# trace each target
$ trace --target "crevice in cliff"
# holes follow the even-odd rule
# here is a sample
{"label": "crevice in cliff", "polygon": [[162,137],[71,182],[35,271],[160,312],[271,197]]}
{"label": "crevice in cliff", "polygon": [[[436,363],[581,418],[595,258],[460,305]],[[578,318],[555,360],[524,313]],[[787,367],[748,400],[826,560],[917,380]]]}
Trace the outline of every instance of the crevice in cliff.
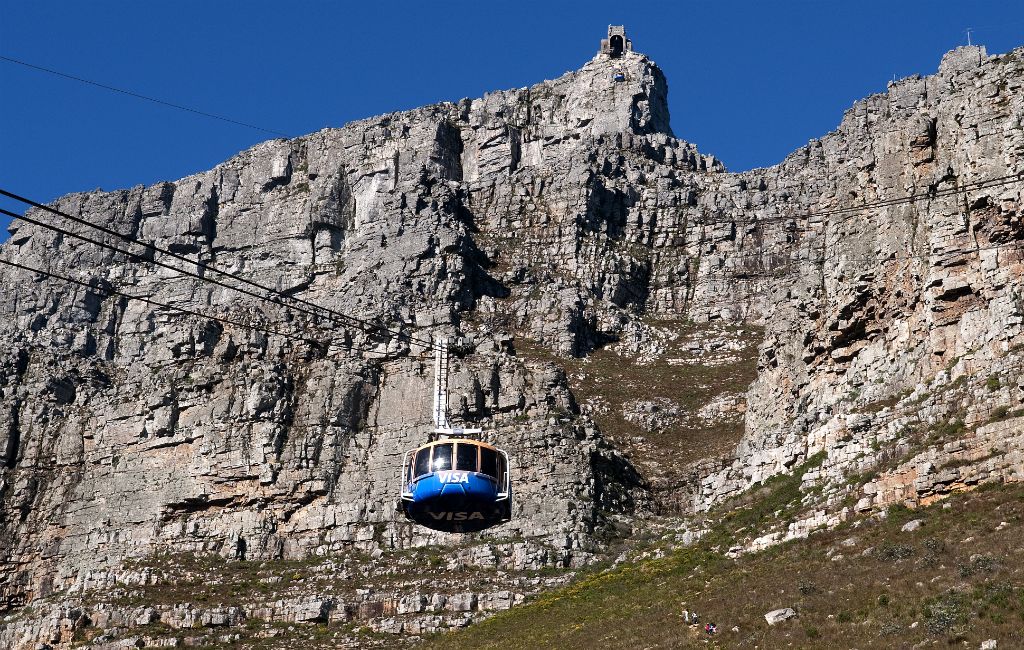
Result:
{"label": "crevice in cliff", "polygon": [[231,505],[234,501],[234,497],[211,498],[207,495],[199,495],[201,496],[187,498],[181,501],[165,503],[161,512],[161,519],[165,521],[173,518],[179,516],[201,513],[213,509],[222,509]]}
{"label": "crevice in cliff", "polygon": [[[461,129],[455,124],[448,120],[442,120],[438,125],[435,137],[435,147],[430,159],[438,166],[439,176],[445,180],[462,181],[464,176],[462,158],[465,148]],[[396,152],[394,165],[396,177],[398,172],[398,152]]]}
{"label": "crevice in cliff", "polygon": [[589,189],[585,213],[577,218],[577,225],[582,231],[605,235],[610,239],[617,240],[622,238],[626,224],[629,209],[633,202],[631,198],[617,188],[608,186],[605,181],[613,173],[618,173],[606,168],[599,176],[594,176],[594,180]]}
{"label": "crevice in cliff", "polygon": [[[341,251],[347,236],[355,228],[356,212],[356,200],[349,183],[346,169],[341,165],[325,182],[315,184],[316,190],[309,200],[309,232],[314,263],[321,260],[321,251],[328,257]],[[395,165],[398,165],[396,152]],[[341,264],[340,257],[337,264]]]}
{"label": "crevice in cliff", "polygon": [[591,452],[590,463],[594,481],[592,518],[598,526],[610,514],[634,514],[638,507],[637,495],[649,491],[650,485],[630,462],[620,454],[609,450]]}
{"label": "crevice in cliff", "polygon": [[[212,187],[209,195],[203,205],[203,213],[199,224],[200,232],[205,236],[208,251],[213,249],[217,235],[217,223],[220,209],[219,202],[219,193],[216,187]],[[205,265],[201,263],[197,266],[200,274],[204,274],[205,270]]]}
{"label": "crevice in cliff", "polygon": [[[20,411],[21,407],[21,401],[16,399],[10,407],[9,414],[9,421],[7,441],[7,446],[4,461],[4,466],[8,469],[13,469],[16,467],[21,441]],[[0,499],[4,495],[0,492]]]}

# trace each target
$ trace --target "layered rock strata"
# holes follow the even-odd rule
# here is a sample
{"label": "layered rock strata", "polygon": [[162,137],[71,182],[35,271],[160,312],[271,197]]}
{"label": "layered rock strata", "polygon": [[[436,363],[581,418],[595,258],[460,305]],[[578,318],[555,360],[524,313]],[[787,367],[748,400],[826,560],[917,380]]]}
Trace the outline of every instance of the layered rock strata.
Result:
{"label": "layered rock strata", "polygon": [[[473,540],[487,547],[514,541],[516,552],[493,554],[493,567],[517,571],[584,564],[652,502],[642,474],[580,410],[558,365],[517,357],[525,342],[558,356],[583,355],[614,340],[639,355],[651,337],[647,316],[764,324],[758,378],[746,398],[746,430],[733,455],[679,470],[692,478],[670,501],[703,511],[823,450],[826,460],[804,479],[839,485],[850,472],[884,467],[889,447],[919,454],[867,485],[859,509],[940,495],[981,462],[992,468],[985,480],[1019,480],[1019,376],[1022,317],[1021,184],[973,185],[1024,171],[1024,53],[993,56],[971,46],[947,54],[936,76],[902,80],[849,109],[838,129],[770,168],[734,174],[670,131],[665,75],[642,54],[603,55],[552,82],[365,120],[296,139],[265,142],[202,174],[155,186],[63,196],[54,207],[194,260],[188,270],[213,278],[212,266],[404,334],[363,331],[342,320],[267,301],[159,267],[168,257],[134,246],[130,257],[17,221],[2,258],[84,281],[92,290],[22,271],[2,270],[8,290],[1,301],[0,426],[0,594],[7,609],[80,588],[109,589],[125,580],[124,560],[162,553],[216,554],[226,559],[296,559],[354,551],[372,553],[454,543],[455,538],[413,527],[394,511],[402,452],[422,441],[430,428],[431,363],[423,342],[442,335],[465,338],[451,377],[455,420],[477,423],[514,458],[514,520]],[[107,294],[109,288],[299,337],[284,338]],[[998,390],[968,392],[956,406],[932,387],[988,378],[1000,380]],[[909,434],[959,418],[944,448]],[[0,635],[10,645],[34,643],[32,627],[11,623]],[[839,494],[829,510],[793,534],[842,516]],[[35,209],[33,219],[60,221]]]}

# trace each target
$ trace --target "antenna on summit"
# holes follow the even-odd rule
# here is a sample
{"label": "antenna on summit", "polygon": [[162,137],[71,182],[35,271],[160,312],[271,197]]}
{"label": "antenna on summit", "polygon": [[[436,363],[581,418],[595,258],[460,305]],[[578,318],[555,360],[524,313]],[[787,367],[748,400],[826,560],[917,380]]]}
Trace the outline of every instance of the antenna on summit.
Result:
{"label": "antenna on summit", "polygon": [[972,44],[971,38],[971,34],[973,30],[972,28],[968,28],[965,30],[966,32],[968,42],[968,46],[971,46]]}

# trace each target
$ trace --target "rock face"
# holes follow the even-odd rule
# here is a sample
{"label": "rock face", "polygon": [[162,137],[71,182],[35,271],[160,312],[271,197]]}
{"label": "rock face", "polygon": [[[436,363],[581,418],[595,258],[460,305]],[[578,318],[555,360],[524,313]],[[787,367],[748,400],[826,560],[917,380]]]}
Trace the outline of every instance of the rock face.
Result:
{"label": "rock face", "polygon": [[[695,504],[702,509],[819,451],[828,453],[823,472],[837,479],[845,471],[875,467],[891,445],[903,445],[900,455],[919,442],[907,433],[934,434],[952,419],[960,423],[952,438],[962,437],[997,414],[1013,413],[1024,396],[1016,386],[1020,376],[1022,329],[1020,300],[1024,270],[1024,221],[1021,210],[1024,139],[1024,97],[1020,92],[1024,67],[1021,50],[990,58],[981,47],[963,47],[946,54],[936,77],[906,79],[890,84],[888,93],[866,99],[849,110],[838,130],[796,153],[770,172],[794,194],[814,196],[813,215],[775,223],[769,228],[792,232],[793,243],[773,247],[774,259],[760,254],[742,261],[783,276],[764,291],[771,308],[758,376],[748,395],[747,431],[734,463],[703,480]],[[861,211],[850,206],[911,195],[917,199]],[[1020,480],[1020,465],[992,478]],[[776,201],[773,215],[786,217],[788,208]]]}
{"label": "rock face", "polygon": [[[665,75],[641,53],[600,54],[577,71],[539,85],[365,120],[296,139],[265,142],[202,174],[171,183],[62,197],[54,207],[193,260],[187,270],[237,287],[210,265],[332,310],[334,315],[278,297],[273,302],[168,270],[157,263],[186,264],[108,235],[98,236],[135,254],[117,253],[19,221],[0,257],[88,283],[89,289],[24,271],[0,270],[8,289],[0,300],[0,560],[0,604],[13,611],[39,598],[124,583],[124,561],[166,553],[215,554],[227,559],[300,559],[356,550],[370,554],[467,542],[411,526],[395,512],[402,453],[422,442],[430,428],[431,363],[423,342],[442,335],[464,338],[451,373],[453,420],[476,423],[514,459],[515,503],[512,522],[469,539],[486,551],[477,564],[510,571],[585,564],[634,517],[649,512],[651,497],[641,474],[580,411],[559,367],[522,354],[526,343],[556,356],[583,355],[613,339],[643,345],[650,316],[765,324],[758,376],[746,398],[746,432],[734,455],[696,468],[682,489],[688,510],[703,510],[823,450],[827,459],[806,481],[840,481],[847,471],[880,466],[895,447],[931,460],[879,475],[862,508],[942,493],[957,481],[1021,479],[1020,380],[1024,270],[1021,182],[974,186],[1024,170],[1024,51],[994,57],[972,46],[950,52],[934,77],[904,79],[849,109],[838,129],[770,168],[730,175],[718,161],[671,135]],[[82,613],[63,611],[0,631],[7,645],[68,641]],[[467,621],[442,618],[417,595],[401,612],[428,612],[438,621],[403,624],[370,607],[377,629],[416,633]],[[916,448],[907,427],[957,419],[946,448]],[[109,288],[290,335],[270,334],[107,294]],[[327,617],[313,598],[294,603],[294,621]],[[743,412],[735,398],[706,408],[708,418]],[[337,314],[370,320],[392,330],[366,333]],[[34,209],[30,216],[85,234],[83,228]],[[964,462],[934,478],[951,453],[963,453]],[[917,200],[860,210],[855,208],[914,194]],[[523,598],[505,590],[504,607]]]}

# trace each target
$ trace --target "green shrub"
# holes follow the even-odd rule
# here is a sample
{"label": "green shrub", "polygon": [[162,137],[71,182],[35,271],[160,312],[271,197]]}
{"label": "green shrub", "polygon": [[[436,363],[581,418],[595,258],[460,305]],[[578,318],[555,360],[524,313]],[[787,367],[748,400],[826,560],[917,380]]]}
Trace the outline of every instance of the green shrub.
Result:
{"label": "green shrub", "polygon": [[988,422],[996,422],[1007,418],[1009,414],[1009,410],[1007,406],[999,406],[993,409],[990,414]]}
{"label": "green shrub", "polygon": [[951,437],[964,431],[965,425],[962,419],[954,418],[947,422],[937,424],[932,427],[932,431],[935,437],[942,439]]}
{"label": "green shrub", "polygon": [[922,560],[925,567],[934,567],[940,564],[940,555],[945,552],[945,543],[943,540],[933,537],[925,539],[923,543],[925,551]]}
{"label": "green shrub", "polygon": [[879,559],[887,561],[893,562],[911,557],[915,554],[915,550],[913,546],[885,541],[879,548],[876,554]]}
{"label": "green shrub", "polygon": [[996,560],[990,556],[984,555],[972,556],[968,563],[958,563],[958,572],[961,577],[965,578],[979,574],[994,573],[998,568]]}
{"label": "green shrub", "polygon": [[1005,609],[1011,606],[1015,590],[1012,584],[1005,582],[991,583],[980,586],[975,589],[974,596],[977,599],[982,601],[987,604],[1001,609]]}
{"label": "green shrub", "polygon": [[955,591],[951,591],[927,602],[923,609],[923,614],[926,621],[925,627],[928,632],[934,635],[938,635],[957,631],[967,623],[970,612],[968,598],[963,594]]}

